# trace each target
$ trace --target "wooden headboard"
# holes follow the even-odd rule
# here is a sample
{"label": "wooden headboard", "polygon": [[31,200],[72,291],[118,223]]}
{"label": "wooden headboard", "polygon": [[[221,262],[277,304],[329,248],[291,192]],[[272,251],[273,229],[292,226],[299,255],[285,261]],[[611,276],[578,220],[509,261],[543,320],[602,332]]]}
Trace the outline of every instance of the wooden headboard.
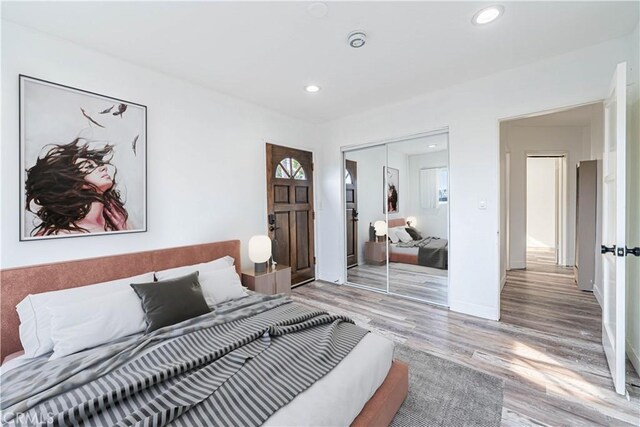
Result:
{"label": "wooden headboard", "polygon": [[220,242],[165,249],[73,261],[8,269],[0,271],[0,352],[2,361],[7,355],[22,350],[18,332],[19,320],[15,306],[29,294],[33,294],[56,290],[66,289],[128,277],[154,271],[158,271],[179,266],[194,264],[208,261],[228,255],[234,258],[237,272],[241,274],[241,256],[239,239]]}
{"label": "wooden headboard", "polygon": [[404,218],[395,218],[393,219],[389,219],[388,223],[388,227],[390,228],[395,227],[406,226],[406,219]]}

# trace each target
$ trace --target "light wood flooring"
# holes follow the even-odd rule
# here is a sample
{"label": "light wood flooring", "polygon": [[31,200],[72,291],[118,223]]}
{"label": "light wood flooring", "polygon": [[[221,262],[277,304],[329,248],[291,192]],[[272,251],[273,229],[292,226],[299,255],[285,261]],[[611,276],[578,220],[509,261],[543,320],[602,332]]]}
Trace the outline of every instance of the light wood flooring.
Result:
{"label": "light wood flooring", "polygon": [[[448,271],[444,270],[409,264],[389,262],[389,292],[445,306],[448,306]],[[370,287],[383,291],[387,291],[386,274],[386,265],[379,266],[371,265],[361,265],[347,269],[347,280],[351,283]]]}
{"label": "light wood flooring", "polygon": [[501,378],[505,381],[502,421],[503,426],[548,425],[586,426],[597,425],[640,425],[640,379],[630,366],[627,375],[627,397],[615,394],[600,341],[600,308],[592,294],[576,290],[571,270],[548,264],[545,256],[534,254],[530,257],[527,270],[509,272],[502,296],[502,321],[496,322],[452,312],[446,309],[388,295],[316,281],[293,290],[293,298],[302,303],[335,312],[350,315],[357,323],[405,344]]}

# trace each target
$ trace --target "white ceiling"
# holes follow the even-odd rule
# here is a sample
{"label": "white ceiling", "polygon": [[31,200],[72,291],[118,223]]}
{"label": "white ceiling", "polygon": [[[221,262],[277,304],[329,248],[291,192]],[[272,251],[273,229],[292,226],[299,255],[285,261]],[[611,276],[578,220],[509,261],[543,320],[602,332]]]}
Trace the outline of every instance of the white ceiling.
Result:
{"label": "white ceiling", "polygon": [[[506,12],[501,19],[484,27],[473,26],[469,21],[475,12],[490,2],[328,2],[328,15],[322,19],[307,12],[308,2],[12,2],[2,1],[2,18],[58,36],[88,47],[249,101],[298,118],[317,123],[396,102],[430,91],[629,34],[638,22],[638,2],[502,2]],[[359,50],[349,48],[346,41],[348,32],[362,28],[368,35],[367,45]],[[316,94],[307,94],[302,88],[309,83],[319,84],[323,90]]]}

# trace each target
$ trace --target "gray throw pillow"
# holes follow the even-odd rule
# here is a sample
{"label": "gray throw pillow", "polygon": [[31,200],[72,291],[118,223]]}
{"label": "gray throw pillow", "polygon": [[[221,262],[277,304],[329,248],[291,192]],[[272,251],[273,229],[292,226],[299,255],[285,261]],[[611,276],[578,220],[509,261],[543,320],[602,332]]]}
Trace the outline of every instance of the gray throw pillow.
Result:
{"label": "gray throw pillow", "polygon": [[210,312],[203,295],[197,271],[187,275],[162,281],[138,284],[130,284],[140,299],[147,324],[146,333],[196,317]]}
{"label": "gray throw pillow", "polygon": [[414,241],[416,240],[420,240],[422,239],[422,235],[420,233],[416,228],[412,227],[406,227],[406,229],[405,229]]}

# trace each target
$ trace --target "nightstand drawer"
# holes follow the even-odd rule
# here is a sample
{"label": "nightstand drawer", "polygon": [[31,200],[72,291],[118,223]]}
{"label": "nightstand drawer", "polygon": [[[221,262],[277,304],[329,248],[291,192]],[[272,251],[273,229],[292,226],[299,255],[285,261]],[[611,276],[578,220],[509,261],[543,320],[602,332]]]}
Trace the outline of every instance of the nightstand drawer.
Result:
{"label": "nightstand drawer", "polygon": [[255,270],[247,270],[242,272],[242,284],[251,290],[257,292],[270,295],[280,293],[290,295],[291,291],[291,268],[284,265],[277,265],[275,269],[270,268],[265,272],[260,272],[256,273]]}

